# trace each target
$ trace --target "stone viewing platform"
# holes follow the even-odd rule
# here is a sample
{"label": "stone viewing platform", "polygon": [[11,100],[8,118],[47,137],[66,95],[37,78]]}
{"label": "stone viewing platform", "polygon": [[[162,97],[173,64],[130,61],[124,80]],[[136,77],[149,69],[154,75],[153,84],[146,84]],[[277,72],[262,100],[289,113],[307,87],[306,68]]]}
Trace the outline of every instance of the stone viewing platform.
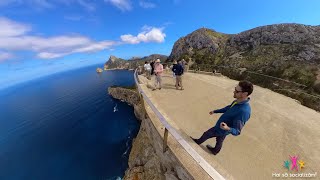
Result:
{"label": "stone viewing platform", "polygon": [[[198,137],[205,131],[211,127],[213,127],[221,114],[209,115],[209,111],[224,107],[233,101],[233,91],[238,82],[222,76],[212,76],[204,74],[186,73],[183,77],[183,82],[184,90],[176,90],[174,84],[175,82],[170,73],[163,75],[163,86],[161,90],[152,91],[151,87],[154,83],[154,76],[151,81],[144,77],[144,75],[139,75],[140,85],[143,92],[171,126],[175,129],[188,144],[199,155],[222,176],[226,179],[273,179],[272,173],[312,173],[319,172],[320,151],[320,113],[301,105],[295,100],[267,89],[255,86],[250,102],[252,110],[251,119],[247,122],[239,136],[235,137],[231,135],[227,136],[220,153],[215,156],[208,151],[205,146],[208,144],[215,145],[215,138],[210,139],[199,146],[190,139],[189,136]],[[189,175],[189,177],[196,179],[211,179],[207,172],[199,165],[176,139],[169,132],[168,137],[168,148]],[[289,170],[284,167],[284,161],[290,160],[289,156],[297,156],[305,162],[305,168],[297,172]],[[158,131],[163,141],[164,127],[159,120],[144,98],[144,105],[147,113],[153,125]],[[162,147],[162,141],[155,143]],[[163,157],[159,158],[164,158],[167,154],[163,152]],[[162,148],[158,151],[162,154]]]}

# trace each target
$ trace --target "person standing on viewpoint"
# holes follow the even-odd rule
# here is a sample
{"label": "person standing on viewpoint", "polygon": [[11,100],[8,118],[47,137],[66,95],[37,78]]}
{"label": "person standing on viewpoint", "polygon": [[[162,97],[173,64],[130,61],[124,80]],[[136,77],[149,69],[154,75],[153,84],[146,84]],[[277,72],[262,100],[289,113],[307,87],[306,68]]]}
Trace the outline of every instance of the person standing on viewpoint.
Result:
{"label": "person standing on viewpoint", "polygon": [[155,91],[159,83],[159,90],[161,90],[162,86],[162,78],[163,66],[160,62],[160,59],[157,59],[155,62],[154,69],[155,79],[155,83],[153,91],[154,89]]}
{"label": "person standing on viewpoint", "polygon": [[253,86],[251,82],[247,81],[240,81],[238,85],[236,86],[232,96],[236,99],[229,105],[221,109],[214,110],[209,112],[210,115],[217,113],[224,113],[220,117],[215,126],[204,132],[202,136],[198,139],[191,137],[196,144],[201,144],[210,138],[216,137],[216,143],[215,147],[208,145],[206,146],[211,153],[215,155],[219,153],[222,147],[223,142],[226,136],[230,134],[236,136],[240,135],[242,129],[251,116],[251,108],[249,103],[250,99],[248,96],[253,92]]}
{"label": "person standing on viewpoint", "polygon": [[153,59],[150,64],[151,68],[151,77],[154,73],[154,69],[155,61]]}
{"label": "person standing on viewpoint", "polygon": [[150,66],[149,62],[146,61],[144,67],[145,72],[147,79],[149,79],[150,81],[151,77],[151,64]]}
{"label": "person standing on viewpoint", "polygon": [[173,73],[174,72],[176,79],[176,81],[175,86],[177,90],[178,90],[180,86],[182,91],[184,89],[182,83],[182,76],[184,72],[184,70],[182,66],[181,61],[179,61],[178,64],[175,64],[172,69]]}
{"label": "person standing on viewpoint", "polygon": [[172,72],[172,76],[174,81],[175,84],[176,82],[176,77],[174,71],[173,73],[173,68],[177,63],[176,59],[175,61],[174,59],[172,66],[171,64],[170,68]]}

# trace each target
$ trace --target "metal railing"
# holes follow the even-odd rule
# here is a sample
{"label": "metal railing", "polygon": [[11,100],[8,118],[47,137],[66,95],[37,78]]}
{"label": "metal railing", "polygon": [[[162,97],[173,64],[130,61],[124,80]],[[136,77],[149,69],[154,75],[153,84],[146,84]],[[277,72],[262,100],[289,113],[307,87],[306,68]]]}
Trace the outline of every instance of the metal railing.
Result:
{"label": "metal railing", "polygon": [[269,78],[276,79],[274,80],[279,80],[284,82],[291,83],[295,85],[300,87],[307,88],[307,86],[299,83],[295,82],[289,80],[276,77],[260,73],[247,70],[245,71],[243,72],[245,72],[257,75],[263,76]]}
{"label": "metal railing", "polygon": [[[306,89],[307,87],[306,85],[292,81],[285,79],[264,74],[248,70],[246,70],[241,73],[247,73],[256,75],[261,76],[272,79],[280,81],[287,83],[291,83],[292,84],[296,87],[300,87],[300,89]],[[277,91],[285,91],[293,93],[298,93],[303,94],[307,96],[315,98],[320,99],[320,97],[319,95],[311,94],[304,92],[301,90],[297,89],[279,88],[267,88]],[[216,74],[212,72],[196,70],[190,70],[187,72],[196,73],[204,74],[215,75],[221,75],[221,73],[218,73]],[[238,67],[237,70],[240,70]]]}
{"label": "metal railing", "polygon": [[140,86],[138,78],[137,70],[135,70],[134,77],[135,82],[139,92],[144,99],[159,119],[162,124],[165,128],[163,143],[163,152],[165,152],[167,147],[167,143],[168,133],[169,132],[174,138],[186,151],[200,166],[210,177],[216,180],[224,180],[224,177],[217,172],[206,160],[193,149],[187,141],[183,139],[183,138],[177,131],[177,130],[170,125],[165,118],[158,110],[151,101],[145,94]]}

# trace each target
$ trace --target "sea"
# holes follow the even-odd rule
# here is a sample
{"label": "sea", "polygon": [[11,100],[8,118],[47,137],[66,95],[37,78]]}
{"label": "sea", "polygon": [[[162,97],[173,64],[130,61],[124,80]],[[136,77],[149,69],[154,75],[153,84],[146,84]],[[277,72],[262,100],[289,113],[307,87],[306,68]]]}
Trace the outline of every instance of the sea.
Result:
{"label": "sea", "polygon": [[94,65],[50,75],[9,87],[0,91],[0,180],[101,180],[111,180],[122,179],[128,166],[128,161],[133,139],[138,133],[140,125],[135,116],[133,108],[126,103],[112,98],[107,92],[108,86],[130,86],[134,85],[133,71],[120,70],[105,71],[99,74],[95,72],[98,65]]}

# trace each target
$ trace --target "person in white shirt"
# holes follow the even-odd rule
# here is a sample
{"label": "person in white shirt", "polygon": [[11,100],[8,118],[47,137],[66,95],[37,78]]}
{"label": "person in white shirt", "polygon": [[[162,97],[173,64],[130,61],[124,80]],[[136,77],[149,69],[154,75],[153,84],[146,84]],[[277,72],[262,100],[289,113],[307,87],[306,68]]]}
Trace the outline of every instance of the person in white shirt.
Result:
{"label": "person in white shirt", "polygon": [[146,60],[144,67],[144,68],[146,75],[147,79],[149,79],[150,81],[151,77],[151,66]]}

